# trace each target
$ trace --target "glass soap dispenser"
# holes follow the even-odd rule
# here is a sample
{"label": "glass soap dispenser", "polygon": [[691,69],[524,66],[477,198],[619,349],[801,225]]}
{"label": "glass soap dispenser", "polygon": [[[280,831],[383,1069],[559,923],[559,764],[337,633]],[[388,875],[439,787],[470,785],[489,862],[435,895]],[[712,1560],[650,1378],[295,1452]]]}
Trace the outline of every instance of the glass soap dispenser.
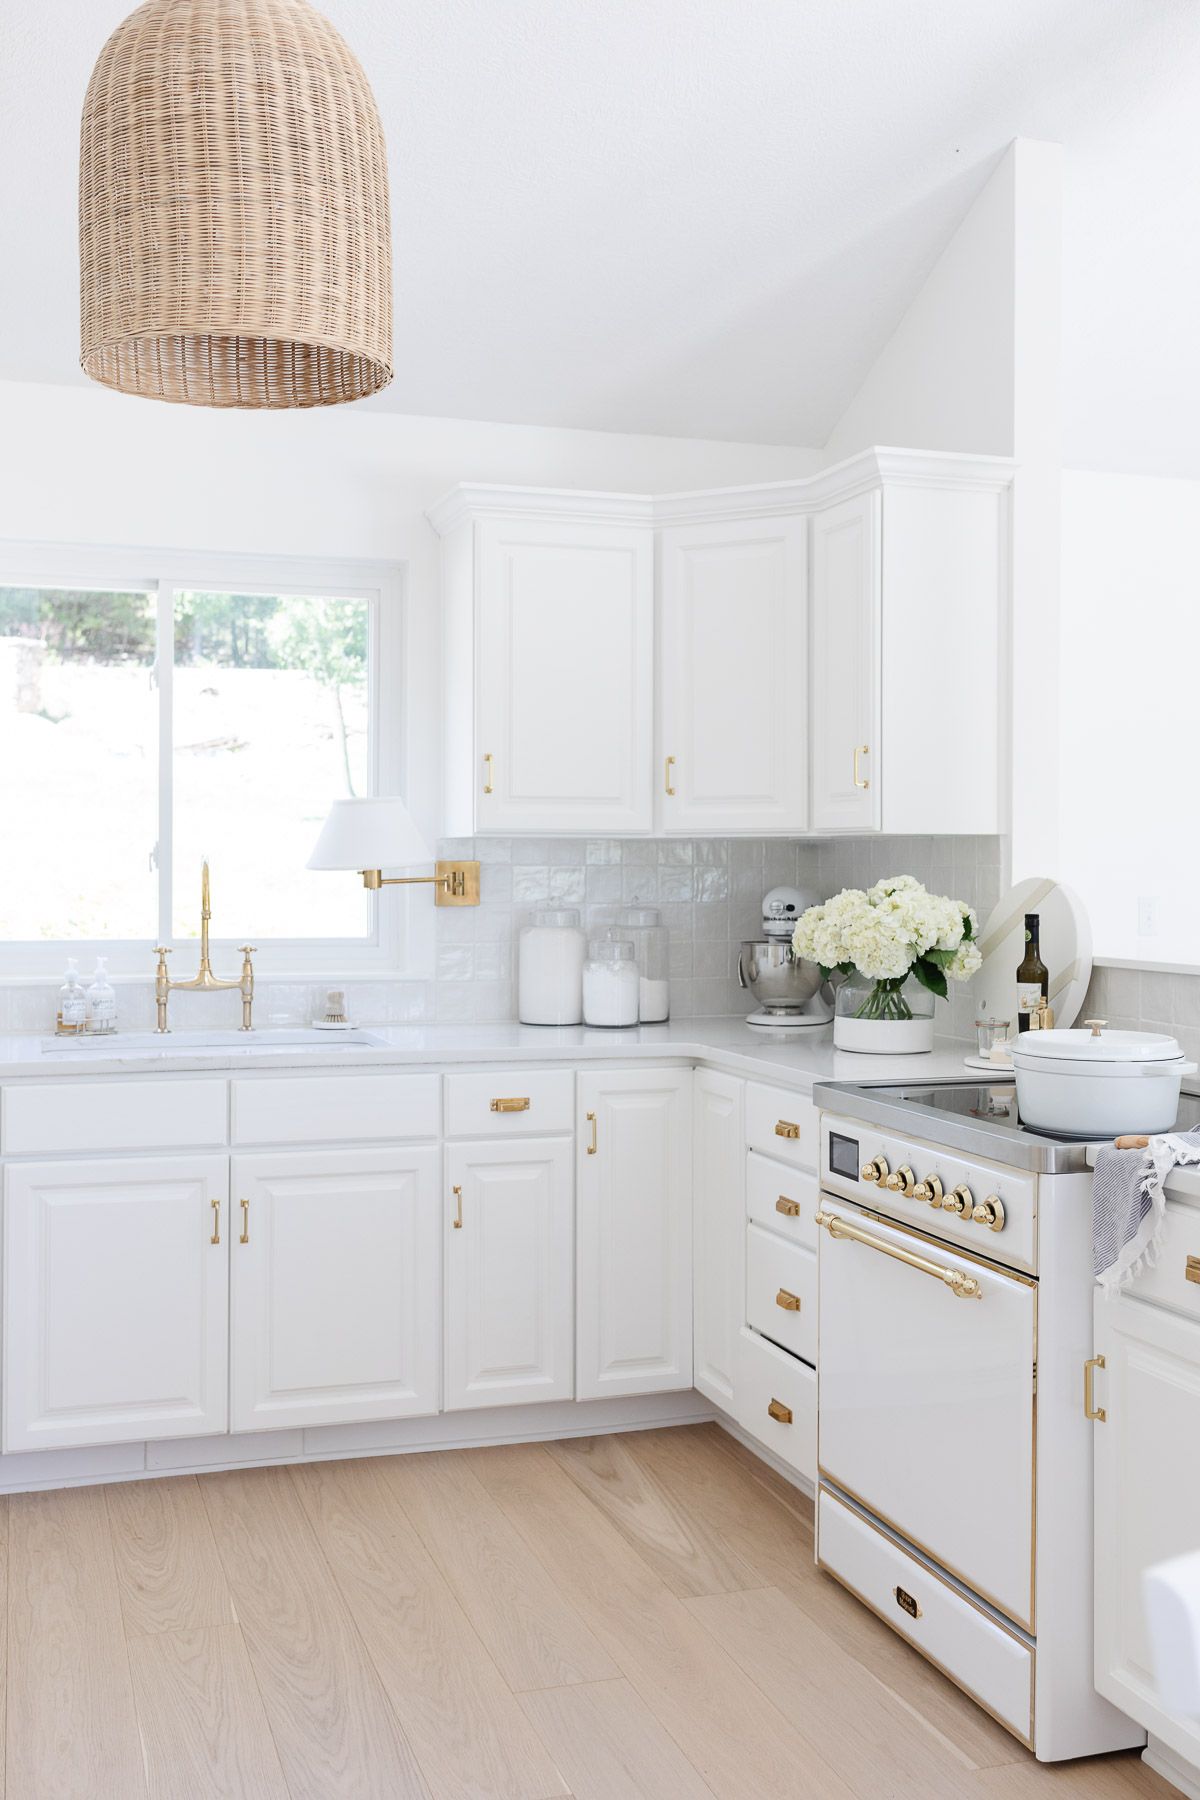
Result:
{"label": "glass soap dispenser", "polygon": [[76,958],[68,958],[64,981],[59,991],[56,1024],[56,1036],[75,1036],[84,1032],[86,1017],[86,997],[84,988],[79,978]]}
{"label": "glass soap dispenser", "polygon": [[90,1035],[108,1035],[116,1031],[116,996],[107,976],[107,958],[102,956],[97,958],[96,968],[86,993],[85,1030]]}

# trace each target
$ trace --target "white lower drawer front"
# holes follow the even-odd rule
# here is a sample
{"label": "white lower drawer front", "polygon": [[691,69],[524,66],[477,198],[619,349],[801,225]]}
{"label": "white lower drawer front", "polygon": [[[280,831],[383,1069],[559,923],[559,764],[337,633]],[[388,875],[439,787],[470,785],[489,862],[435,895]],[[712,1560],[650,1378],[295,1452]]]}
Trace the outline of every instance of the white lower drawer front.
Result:
{"label": "white lower drawer front", "polygon": [[817,1258],[813,1252],[777,1237],[752,1223],[747,1230],[746,1277],[747,1322],[757,1331],[808,1362],[817,1361]]}
{"label": "white lower drawer front", "polygon": [[751,1436],[812,1483],[816,1478],[816,1374],[813,1368],[745,1328],[739,1338],[736,1388],[738,1424]]}
{"label": "white lower drawer front", "polygon": [[755,1222],[815,1251],[818,1243],[818,1230],[814,1217],[819,1206],[818,1183],[815,1175],[751,1152],[746,1158],[746,1192],[748,1217]]}
{"label": "white lower drawer front", "polygon": [[1028,1646],[824,1487],[818,1497],[818,1561],[1021,1740],[1030,1744],[1032,1732],[1033,1654]]}

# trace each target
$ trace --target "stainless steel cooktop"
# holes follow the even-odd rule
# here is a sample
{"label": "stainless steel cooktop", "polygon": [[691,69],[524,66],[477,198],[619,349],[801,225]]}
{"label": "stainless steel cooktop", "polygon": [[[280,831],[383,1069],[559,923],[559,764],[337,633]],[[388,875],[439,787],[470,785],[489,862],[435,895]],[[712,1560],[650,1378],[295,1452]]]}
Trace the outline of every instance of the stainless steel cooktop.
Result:
{"label": "stainless steel cooktop", "polygon": [[[1110,1140],[1054,1136],[1023,1125],[1019,1116],[1014,1082],[876,1085],[824,1082],[814,1085],[813,1101],[821,1109],[863,1120],[934,1143],[1036,1172],[1065,1173],[1088,1168],[1088,1145]],[[1182,1094],[1175,1128],[1183,1130],[1200,1125],[1200,1095]]]}

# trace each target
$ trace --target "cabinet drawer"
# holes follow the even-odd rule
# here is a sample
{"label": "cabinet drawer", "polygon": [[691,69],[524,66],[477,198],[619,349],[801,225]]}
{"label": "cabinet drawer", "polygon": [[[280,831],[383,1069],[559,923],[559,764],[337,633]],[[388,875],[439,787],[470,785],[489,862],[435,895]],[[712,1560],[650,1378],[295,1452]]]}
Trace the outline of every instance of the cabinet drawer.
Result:
{"label": "cabinet drawer", "polygon": [[815,1251],[818,1242],[815,1216],[819,1203],[817,1177],[751,1152],[747,1157],[747,1213],[749,1219],[779,1234],[791,1242],[799,1243]]}
{"label": "cabinet drawer", "polygon": [[752,1224],[747,1229],[746,1301],[748,1325],[793,1353],[815,1364],[817,1351],[817,1260],[814,1253],[800,1246],[789,1244]]}
{"label": "cabinet drawer", "polygon": [[833,1573],[857,1596],[1027,1745],[1031,1737],[1033,1664],[1031,1648],[932,1572],[927,1566],[823,1487],[818,1498],[818,1564]]}
{"label": "cabinet drawer", "polygon": [[815,1172],[818,1166],[819,1149],[818,1112],[810,1100],[798,1094],[747,1081],[745,1101],[746,1138],[748,1147]]}
{"label": "cabinet drawer", "polygon": [[494,1072],[448,1075],[445,1079],[447,1137],[487,1137],[494,1140],[516,1135],[570,1132],[574,1121],[574,1073],[569,1070],[528,1071],[500,1066]]}
{"label": "cabinet drawer", "polygon": [[813,1484],[816,1477],[817,1454],[816,1421],[817,1386],[815,1369],[745,1328],[739,1338],[736,1390],[737,1418],[741,1428]]}
{"label": "cabinet drawer", "polygon": [[1127,1291],[1132,1298],[1167,1307],[1200,1320],[1200,1208],[1168,1202],[1162,1241],[1155,1266],[1144,1271],[1130,1285]]}
{"label": "cabinet drawer", "polygon": [[372,1074],[337,1077],[291,1077],[235,1080],[232,1084],[232,1142],[238,1146],[269,1144],[287,1145],[320,1142],[399,1140],[435,1137],[439,1127],[439,1078],[435,1075]]}
{"label": "cabinet drawer", "polygon": [[154,1150],[225,1145],[226,1137],[226,1085],[223,1080],[157,1078],[152,1080],[67,1082],[6,1088],[4,1095],[3,1150],[8,1155],[118,1150]]}

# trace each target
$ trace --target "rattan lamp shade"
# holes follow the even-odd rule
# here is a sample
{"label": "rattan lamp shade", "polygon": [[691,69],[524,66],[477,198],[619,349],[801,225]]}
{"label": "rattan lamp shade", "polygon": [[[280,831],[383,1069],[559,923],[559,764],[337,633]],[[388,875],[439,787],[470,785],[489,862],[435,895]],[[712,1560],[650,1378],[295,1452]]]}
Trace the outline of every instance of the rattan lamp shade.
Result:
{"label": "rattan lamp shade", "polygon": [[363,70],[333,27],[303,0],[148,0],[117,29],[101,51],[85,97],[80,139],[81,365],[99,383],[134,394],[203,406],[255,408],[309,407],[359,399],[391,380],[391,257],[386,158],[379,117]]}

